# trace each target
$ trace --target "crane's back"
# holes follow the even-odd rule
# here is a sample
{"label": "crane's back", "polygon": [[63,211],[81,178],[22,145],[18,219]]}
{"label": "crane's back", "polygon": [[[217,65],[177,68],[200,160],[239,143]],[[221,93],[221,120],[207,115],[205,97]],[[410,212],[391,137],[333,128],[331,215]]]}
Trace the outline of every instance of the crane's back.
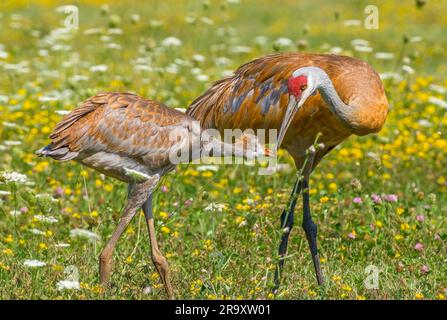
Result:
{"label": "crane's back", "polygon": [[293,53],[281,53],[262,57],[249,62],[237,69],[234,75],[216,82],[210,89],[193,101],[186,113],[200,121],[203,128],[216,128],[220,130],[236,128],[244,129],[249,128],[279,129],[282,120],[289,101],[286,82],[295,70],[307,66],[318,66],[328,74],[341,98],[345,103],[359,106],[362,121],[357,132],[349,132],[338,123],[327,107],[319,94],[310,98],[296,115],[284,140],[284,145],[292,138],[294,133],[292,128],[298,128],[304,125],[308,126],[313,123],[315,113],[320,109],[324,111],[319,116],[327,119],[327,123],[334,127],[335,131],[340,131],[340,138],[348,136],[352,133],[360,135],[379,131],[385,120],[388,110],[388,104],[379,75],[365,62],[361,60],[344,56],[321,54]]}

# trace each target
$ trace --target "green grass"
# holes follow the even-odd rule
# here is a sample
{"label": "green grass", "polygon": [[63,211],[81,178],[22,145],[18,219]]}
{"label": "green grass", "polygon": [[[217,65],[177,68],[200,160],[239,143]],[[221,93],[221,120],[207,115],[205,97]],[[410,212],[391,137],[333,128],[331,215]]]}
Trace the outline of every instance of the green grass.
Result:
{"label": "green grass", "polygon": [[[228,298],[311,299],[436,299],[445,299],[447,285],[446,172],[447,161],[446,110],[429,99],[433,96],[446,101],[446,94],[437,93],[430,85],[447,86],[445,55],[446,2],[433,0],[420,10],[412,2],[387,1],[379,5],[380,29],[376,30],[343,26],[343,20],[364,18],[365,1],[318,1],[293,1],[272,2],[244,1],[236,5],[214,0],[207,5],[197,1],[157,1],[143,5],[138,1],[115,1],[102,15],[99,1],[79,1],[80,27],[71,38],[48,44],[48,33],[62,25],[63,14],[54,11],[60,2],[5,1],[0,16],[0,43],[9,55],[0,59],[0,95],[9,97],[0,99],[0,171],[15,171],[27,175],[29,183],[17,186],[0,183],[0,191],[11,191],[11,195],[0,194],[0,299],[162,299],[166,297],[150,259],[148,238],[143,215],[136,217],[116,247],[110,288],[102,293],[98,284],[98,255],[117,223],[124,205],[127,186],[73,163],[61,163],[34,157],[33,152],[47,143],[49,132],[60,119],[57,110],[70,110],[87,97],[101,91],[132,91],[174,107],[185,107],[215,80],[252,58],[275,51],[274,41],[280,37],[307,41],[306,52],[324,52],[335,46],[343,48],[343,53],[366,59],[380,72],[398,72],[403,79],[384,81],[392,110],[380,135],[349,138],[320,164],[311,179],[311,198],[314,219],[319,228],[319,246],[326,283],[324,287],[317,286],[306,238],[301,227],[301,202],[297,208],[281,289],[276,296],[270,295],[280,235],[279,220],[295,178],[293,169],[264,177],[257,174],[257,167],[238,165],[219,166],[217,172],[199,170],[197,165],[182,165],[162,180],[168,192],[156,191],[154,206],[159,243],[169,262],[176,296],[188,299]],[[78,273],[81,290],[57,290],[57,283],[70,276],[73,265]],[[369,291],[364,285],[368,265],[379,267],[379,289]],[[97,243],[70,237],[70,229],[87,229],[102,236]],[[366,54],[353,50],[350,41],[357,38],[368,39],[375,52]],[[371,194],[397,194],[397,202],[372,203]],[[182,39],[182,46],[163,49],[160,42],[170,35]],[[22,264],[26,258],[47,262],[45,267],[30,268]],[[395,58],[389,61],[376,59],[373,53],[382,51],[395,53]],[[205,211],[211,203],[224,203],[227,207],[221,212]],[[36,215],[57,217],[58,222],[51,224],[36,220]],[[101,64],[109,66],[105,73],[92,73],[89,67]],[[11,66],[21,62],[28,73],[11,72]],[[71,45],[69,51],[51,51],[53,44]],[[123,29],[123,35],[107,35],[109,26]],[[422,41],[404,44],[404,37],[423,36]],[[101,27],[101,35],[85,35],[84,30]],[[416,73],[407,75],[401,68],[403,64],[411,65]],[[139,62],[151,70],[134,70],[137,57]],[[25,207],[28,211],[15,217],[10,212]],[[252,48],[248,53],[233,52],[239,46]],[[256,36],[266,36],[266,44],[256,44]],[[206,82],[197,80],[196,73],[210,76]],[[215,62],[218,57],[228,58],[227,66]],[[59,97],[55,102],[41,99],[52,94]],[[281,161],[293,165],[287,154],[281,154]],[[131,23],[131,14],[140,14],[139,22]],[[205,61],[194,61],[193,54],[204,55]],[[106,47],[111,42],[121,45],[121,50]],[[173,63],[177,64],[177,74],[168,73]],[[73,80],[74,75],[87,76],[85,81]],[[424,245],[422,252],[413,249],[418,242]],[[353,204],[354,197],[362,197],[363,203]],[[185,22],[186,16],[195,18],[194,24]],[[294,44],[280,51],[297,50]],[[56,247],[57,243],[69,243],[70,247]],[[152,290],[151,294],[142,293],[148,285]],[[41,235],[33,233],[33,228],[42,231]],[[57,190],[62,193],[52,202]]]}

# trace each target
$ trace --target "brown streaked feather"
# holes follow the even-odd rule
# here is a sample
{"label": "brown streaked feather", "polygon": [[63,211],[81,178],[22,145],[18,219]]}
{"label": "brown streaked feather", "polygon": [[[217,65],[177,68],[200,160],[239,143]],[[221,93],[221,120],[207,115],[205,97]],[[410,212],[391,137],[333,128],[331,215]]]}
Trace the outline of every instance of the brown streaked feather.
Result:
{"label": "brown streaked feather", "polygon": [[[99,152],[118,154],[132,159],[143,164],[147,162],[154,170],[158,167],[162,168],[166,163],[169,149],[175,142],[169,139],[170,130],[173,126],[189,128],[192,118],[176,110],[154,101],[145,99],[130,93],[102,93],[88,99],[84,103],[62,119],[50,136],[52,142],[49,147],[52,155],[59,154],[58,160],[76,159],[82,161],[83,158]],[[64,156],[62,152],[69,152],[69,156]]]}

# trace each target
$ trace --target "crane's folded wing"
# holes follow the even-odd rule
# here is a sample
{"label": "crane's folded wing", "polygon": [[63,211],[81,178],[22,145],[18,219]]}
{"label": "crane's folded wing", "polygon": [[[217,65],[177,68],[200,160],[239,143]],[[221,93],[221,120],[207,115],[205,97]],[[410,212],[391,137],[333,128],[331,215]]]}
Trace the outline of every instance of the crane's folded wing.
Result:
{"label": "crane's folded wing", "polygon": [[70,159],[76,158],[80,154],[90,154],[102,151],[122,154],[132,158],[139,158],[152,153],[161,152],[176,142],[169,139],[169,135],[173,127],[186,129],[189,117],[176,110],[163,105],[157,102],[145,99],[130,93],[103,93],[89,99],[65,117],[56,127],[50,137],[52,141],[50,147],[55,153],[59,149],[71,152]]}

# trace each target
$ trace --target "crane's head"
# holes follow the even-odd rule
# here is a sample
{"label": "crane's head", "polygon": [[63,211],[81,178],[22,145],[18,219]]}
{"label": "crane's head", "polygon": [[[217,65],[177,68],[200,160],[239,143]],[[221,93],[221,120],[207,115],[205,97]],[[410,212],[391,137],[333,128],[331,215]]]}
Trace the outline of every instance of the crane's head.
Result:
{"label": "crane's head", "polygon": [[310,96],[315,94],[321,78],[320,73],[325,71],[317,67],[304,67],[294,71],[289,79],[287,83],[289,95],[290,95],[289,103],[286,110],[285,116],[282,122],[278,136],[277,147],[281,145],[283,138],[293,118],[298,110],[306,101]]}

